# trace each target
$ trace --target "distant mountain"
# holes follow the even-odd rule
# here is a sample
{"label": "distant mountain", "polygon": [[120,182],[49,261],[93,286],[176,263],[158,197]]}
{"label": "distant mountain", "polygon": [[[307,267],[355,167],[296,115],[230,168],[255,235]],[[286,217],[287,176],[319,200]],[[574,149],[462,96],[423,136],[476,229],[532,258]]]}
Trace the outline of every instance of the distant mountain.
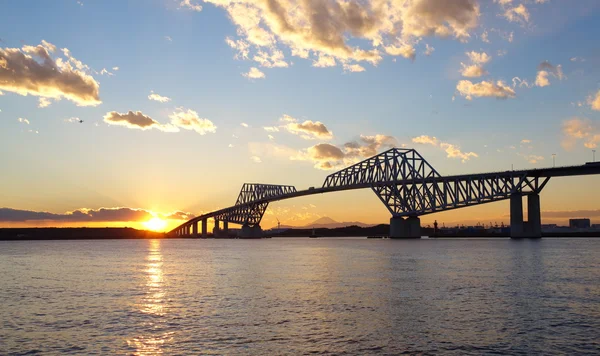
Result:
{"label": "distant mountain", "polygon": [[309,224],[302,226],[295,226],[281,225],[281,228],[293,228],[300,229],[305,228],[303,229],[318,228],[337,228],[350,226],[369,227],[376,225],[374,224],[367,224],[360,222],[338,222],[328,217],[322,217]]}

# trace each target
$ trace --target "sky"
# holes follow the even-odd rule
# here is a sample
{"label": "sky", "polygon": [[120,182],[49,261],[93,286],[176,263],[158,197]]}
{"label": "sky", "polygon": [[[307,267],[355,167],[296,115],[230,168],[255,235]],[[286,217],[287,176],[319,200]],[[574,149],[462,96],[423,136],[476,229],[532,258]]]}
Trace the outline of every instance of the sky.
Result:
{"label": "sky", "polygon": [[[0,227],[37,226],[125,226],[166,230],[193,216],[234,204],[243,182],[293,185],[300,189],[322,185],[326,175],[392,147],[414,148],[442,175],[582,164],[592,160],[600,138],[600,2],[593,0],[370,0],[137,0],[107,1],[79,0],[47,1],[1,1],[0,7]],[[341,222],[387,223],[391,215],[370,189],[305,197],[270,204],[262,223],[263,229],[280,224],[301,226],[325,216]],[[600,176],[553,178],[541,194],[542,222],[565,224],[569,217],[588,217],[600,223]],[[509,222],[507,201],[423,216],[422,226],[436,221],[447,225]]]}

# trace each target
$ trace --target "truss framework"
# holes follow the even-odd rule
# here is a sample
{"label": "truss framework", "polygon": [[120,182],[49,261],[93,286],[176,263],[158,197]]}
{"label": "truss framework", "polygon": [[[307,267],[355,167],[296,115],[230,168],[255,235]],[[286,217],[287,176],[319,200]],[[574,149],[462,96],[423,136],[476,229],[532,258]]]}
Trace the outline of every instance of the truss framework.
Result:
{"label": "truss framework", "polygon": [[[268,206],[269,202],[261,201],[262,200],[274,197],[296,192],[295,186],[249,183],[244,183],[237,198],[235,206],[227,212],[215,217],[216,220],[225,221],[242,225],[254,226],[259,224]],[[256,201],[262,202],[252,203]]]}
{"label": "truss framework", "polygon": [[328,176],[323,184],[323,188],[345,188],[368,183],[393,216],[417,216],[460,207],[505,199],[509,198],[511,194],[518,192],[524,194],[534,192],[538,194],[550,178],[545,178],[540,183],[540,178],[528,177],[524,172],[521,176],[513,175],[510,171],[492,175],[488,174],[470,175],[452,178],[443,178],[415,149],[403,149],[393,148]]}

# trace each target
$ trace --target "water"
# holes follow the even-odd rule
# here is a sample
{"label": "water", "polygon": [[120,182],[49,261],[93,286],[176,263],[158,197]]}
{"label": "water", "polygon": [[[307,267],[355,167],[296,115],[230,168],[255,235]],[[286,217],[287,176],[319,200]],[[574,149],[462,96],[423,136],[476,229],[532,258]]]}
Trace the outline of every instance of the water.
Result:
{"label": "water", "polygon": [[407,354],[598,354],[600,350],[600,239],[552,239],[514,241],[507,239],[474,239],[401,241],[366,239],[268,239],[260,240],[125,240],[0,242],[0,354],[178,354]]}

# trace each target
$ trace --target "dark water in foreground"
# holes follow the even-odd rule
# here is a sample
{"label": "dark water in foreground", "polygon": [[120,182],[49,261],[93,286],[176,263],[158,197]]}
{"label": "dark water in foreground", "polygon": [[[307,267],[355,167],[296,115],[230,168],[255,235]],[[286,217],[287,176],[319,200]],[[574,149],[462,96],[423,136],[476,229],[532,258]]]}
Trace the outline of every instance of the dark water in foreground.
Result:
{"label": "dark water in foreground", "polygon": [[488,240],[429,240],[407,241],[352,239],[269,239],[261,240],[123,240],[0,242],[0,353],[87,354],[307,354],[398,354],[402,353],[445,354],[597,354],[600,349],[600,239],[546,239],[534,241]]}

